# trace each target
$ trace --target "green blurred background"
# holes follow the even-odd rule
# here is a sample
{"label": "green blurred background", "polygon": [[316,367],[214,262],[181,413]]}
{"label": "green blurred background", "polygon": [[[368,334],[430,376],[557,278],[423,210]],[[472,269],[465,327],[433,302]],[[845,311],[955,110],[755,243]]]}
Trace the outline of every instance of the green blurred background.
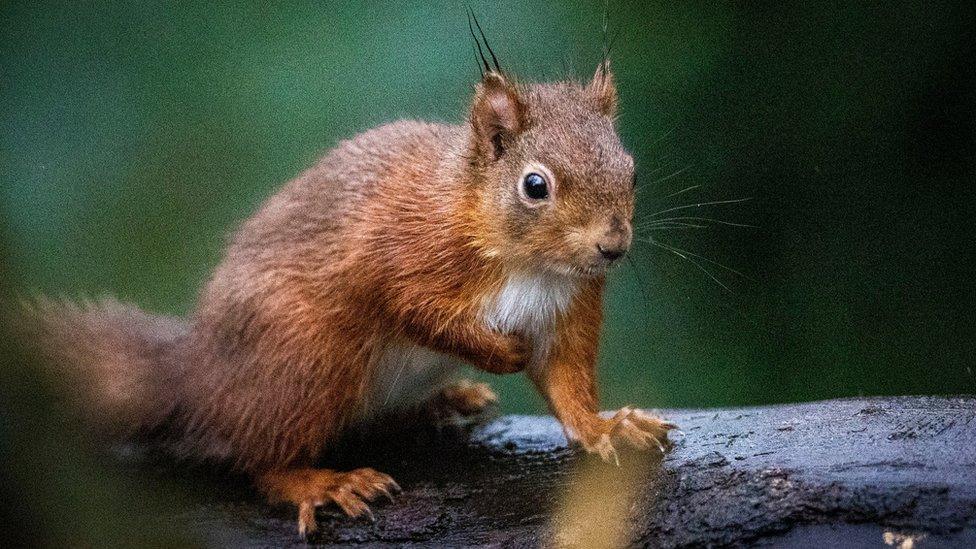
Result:
{"label": "green blurred background", "polygon": [[[880,394],[975,392],[974,184],[976,180],[975,13],[969,2],[610,2],[610,33],[619,32],[612,56],[621,95],[621,136],[637,160],[641,190],[638,218],[690,203],[751,197],[752,201],[675,211],[757,226],[749,229],[716,224],[712,228],[642,233],[742,272],[743,277],[691,256],[729,288],[723,289],[691,262],[648,243],[638,244],[632,262],[612,273],[601,353],[604,404],[670,407],[720,406]],[[341,139],[387,121],[405,117],[460,122],[477,76],[463,3],[286,3],[276,6],[142,2],[2,3],[0,62],[0,197],[9,258],[5,268],[16,292],[72,296],[114,294],[154,311],[185,314],[192,306],[197,290],[218,260],[227,234],[271,193]],[[603,1],[553,3],[471,2],[504,66],[528,81],[590,76],[600,56]],[[496,380],[507,411],[540,412],[543,405],[520,376]]]}

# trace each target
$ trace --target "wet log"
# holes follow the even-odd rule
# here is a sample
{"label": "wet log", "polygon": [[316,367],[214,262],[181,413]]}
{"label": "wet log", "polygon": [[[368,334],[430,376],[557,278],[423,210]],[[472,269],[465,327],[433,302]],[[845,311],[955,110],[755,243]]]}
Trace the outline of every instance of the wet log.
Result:
{"label": "wet log", "polygon": [[[330,467],[370,466],[393,475],[405,489],[393,502],[374,504],[375,522],[348,519],[330,507],[319,511],[321,530],[313,542],[325,545],[499,546],[602,545],[669,547],[764,545],[779,547],[840,546],[976,546],[976,397],[900,397],[849,399],[800,404],[729,409],[664,411],[660,414],[678,423],[683,433],[672,433],[673,449],[664,457],[624,455],[620,466],[603,464],[568,449],[560,426],[550,417],[508,416],[475,425],[456,424],[439,430],[404,428],[400,433],[356,439],[328,459]],[[284,546],[304,544],[296,536],[293,510],[266,505],[241,479],[230,481],[193,474],[182,483],[192,504],[168,520],[199,535],[208,544],[219,546]]]}

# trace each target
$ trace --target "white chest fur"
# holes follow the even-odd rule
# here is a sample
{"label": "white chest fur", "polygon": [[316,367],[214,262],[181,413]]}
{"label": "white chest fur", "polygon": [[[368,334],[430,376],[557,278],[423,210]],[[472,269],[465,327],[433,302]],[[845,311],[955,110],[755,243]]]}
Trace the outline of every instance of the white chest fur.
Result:
{"label": "white chest fur", "polygon": [[520,274],[511,276],[497,293],[488,297],[483,310],[483,319],[490,328],[505,333],[520,333],[530,337],[540,343],[550,338],[553,333],[558,315],[567,311],[577,290],[577,283],[572,279],[552,274]]}
{"label": "white chest fur", "polygon": [[[505,333],[518,333],[529,337],[533,346],[533,364],[539,364],[549,349],[558,315],[568,310],[577,289],[575,280],[550,274],[534,275],[516,275],[509,278],[499,291],[486,296],[482,309],[482,318],[489,328]],[[377,355],[375,387],[364,403],[364,414],[369,417],[381,410],[406,408],[418,404],[428,398],[453,376],[461,363],[455,358],[411,344],[390,342]]]}

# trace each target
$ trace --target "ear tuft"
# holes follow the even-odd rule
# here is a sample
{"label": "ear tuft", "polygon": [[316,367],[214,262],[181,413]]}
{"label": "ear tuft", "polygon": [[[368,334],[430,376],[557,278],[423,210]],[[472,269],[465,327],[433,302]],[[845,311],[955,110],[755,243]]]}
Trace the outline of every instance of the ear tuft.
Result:
{"label": "ear tuft", "polygon": [[495,160],[500,157],[518,134],[526,127],[526,110],[515,85],[510,82],[499,72],[491,71],[486,73],[483,79],[477,86],[471,109],[470,119],[478,150],[482,157]]}
{"label": "ear tuft", "polygon": [[609,59],[605,59],[599,66],[596,71],[591,82],[587,87],[587,90],[596,103],[598,110],[603,114],[612,118],[616,116],[617,112],[618,99],[616,86],[614,77],[610,68],[610,63]]}

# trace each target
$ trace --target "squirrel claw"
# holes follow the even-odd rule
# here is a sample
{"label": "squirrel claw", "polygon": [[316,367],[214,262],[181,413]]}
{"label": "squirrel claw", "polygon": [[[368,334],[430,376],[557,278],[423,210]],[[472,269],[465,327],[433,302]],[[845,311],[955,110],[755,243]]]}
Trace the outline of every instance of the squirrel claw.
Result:
{"label": "squirrel claw", "polygon": [[392,493],[403,491],[399,485],[389,476],[369,468],[362,468],[347,472],[340,472],[324,469],[296,469],[269,473],[259,480],[272,502],[289,501],[298,507],[297,529],[300,536],[306,540],[318,530],[315,514],[315,509],[334,502],[347,516],[354,518],[364,517],[373,523],[377,519],[367,503],[383,495],[393,501]]}
{"label": "squirrel claw", "polygon": [[604,462],[609,463],[613,462],[618,466],[620,465],[619,456],[615,448],[611,442],[610,438],[607,434],[603,434],[597,443],[586,450],[599,454],[601,458]]}
{"label": "squirrel claw", "polygon": [[628,447],[639,451],[655,450],[664,455],[670,445],[668,438],[668,432],[678,427],[673,423],[656,418],[639,409],[628,406],[620,409],[611,418],[603,420],[595,442],[583,443],[584,449],[591,453],[596,453],[606,462],[619,464],[618,447]]}

